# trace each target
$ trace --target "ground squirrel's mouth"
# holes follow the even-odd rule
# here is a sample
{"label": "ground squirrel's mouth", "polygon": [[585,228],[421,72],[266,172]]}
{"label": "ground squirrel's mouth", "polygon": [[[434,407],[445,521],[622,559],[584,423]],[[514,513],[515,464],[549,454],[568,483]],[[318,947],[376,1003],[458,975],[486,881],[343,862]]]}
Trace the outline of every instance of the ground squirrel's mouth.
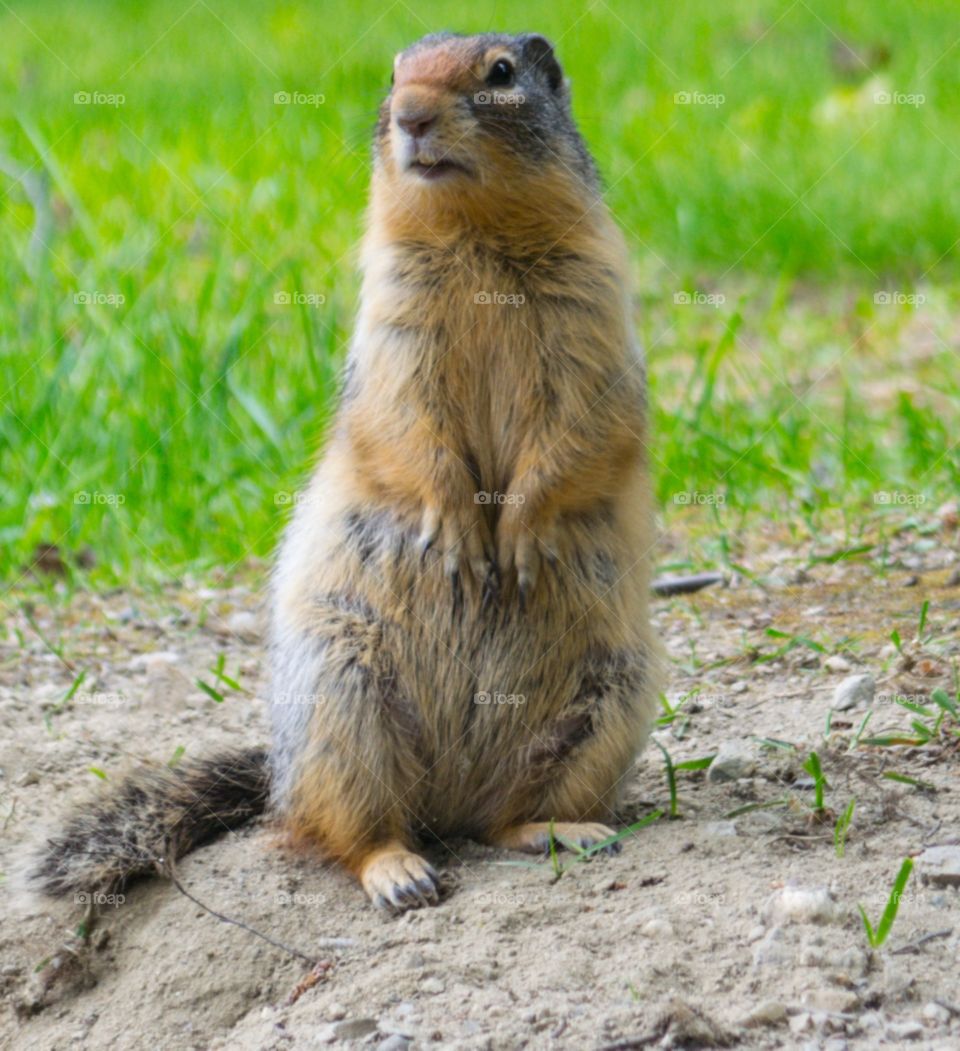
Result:
{"label": "ground squirrel's mouth", "polygon": [[427,162],[415,160],[408,165],[408,169],[424,179],[429,180],[435,180],[449,177],[456,174],[469,174],[464,166],[448,159],[442,159],[434,162]]}

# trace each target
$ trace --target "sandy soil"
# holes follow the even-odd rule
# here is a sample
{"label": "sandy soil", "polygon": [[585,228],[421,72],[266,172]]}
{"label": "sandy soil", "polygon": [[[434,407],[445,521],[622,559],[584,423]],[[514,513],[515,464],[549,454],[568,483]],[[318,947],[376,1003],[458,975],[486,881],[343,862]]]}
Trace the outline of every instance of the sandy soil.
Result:
{"label": "sandy soil", "polygon": [[[909,733],[911,714],[892,701],[897,692],[924,704],[935,686],[950,687],[959,649],[960,586],[947,584],[960,562],[953,521],[894,535],[882,557],[810,564],[808,555],[831,551],[831,537],[804,541],[770,532],[734,554],[756,579],[656,603],[656,620],[673,659],[668,696],[682,714],[655,734],[676,763],[721,753],[712,770],[678,770],[678,818],[661,818],[629,837],[621,856],[569,863],[558,879],[552,866],[458,840],[428,852],[447,872],[448,894],[440,906],[394,919],[375,913],[350,878],[313,858],[286,854],[267,823],[230,835],[180,862],[180,880],[197,899],[318,961],[317,967],[211,915],[165,882],[141,882],[102,914],[87,946],[72,934],[80,913],[73,904],[8,897],[0,919],[0,1045],[38,1048],[305,1048],[345,1041],[381,1048],[620,1048],[649,1046],[855,1048],[960,1046],[960,890],[940,884],[921,854],[928,847],[960,844],[957,740],[944,735],[922,746],[850,746],[867,711],[874,711],[863,738],[894,728]],[[42,599],[8,617],[0,648],[2,868],[74,797],[117,779],[132,761],[202,754],[213,746],[265,742],[259,596],[246,586],[195,587],[186,582],[149,597],[125,592]],[[652,743],[638,761],[622,812],[625,823],[670,806],[662,752]],[[876,951],[866,941],[856,903],[877,923],[901,861],[919,856],[888,942]],[[875,677],[876,695],[828,718],[837,684],[859,671]],[[813,748],[822,760],[831,815],[814,815],[812,780],[802,767]],[[835,849],[834,820],[855,796],[856,804],[842,859]],[[221,704],[196,685],[199,678],[213,687],[221,653],[226,674],[248,692],[220,684]],[[931,601],[921,643],[915,639],[923,600]],[[675,537],[666,541],[667,558],[689,549]],[[62,700],[82,668],[87,676],[69,701]],[[823,651],[768,631],[812,639]],[[924,787],[889,780],[889,771],[912,778]],[[895,628],[903,641],[901,655],[889,641]]]}

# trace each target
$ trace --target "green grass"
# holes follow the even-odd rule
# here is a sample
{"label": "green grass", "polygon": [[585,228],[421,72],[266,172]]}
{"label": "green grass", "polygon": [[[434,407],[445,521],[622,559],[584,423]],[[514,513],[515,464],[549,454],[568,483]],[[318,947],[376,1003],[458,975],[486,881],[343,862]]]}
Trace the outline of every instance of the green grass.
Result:
{"label": "green grass", "polygon": [[905,858],[894,882],[887,904],[875,929],[871,923],[862,904],[858,906],[868,943],[873,948],[881,948],[889,935],[897,915],[905,887],[911,875],[914,864],[912,858]]}
{"label": "green grass", "polygon": [[[915,9],[892,2],[607,3],[453,4],[450,0],[326,5],[297,2],[14,3],[0,9],[0,576],[15,583],[40,543],[53,543],[69,558],[91,549],[94,580],[149,580],[268,554],[324,429],[356,303],[355,256],[368,178],[369,133],[395,50],[431,29],[539,29],[553,38],[574,85],[576,114],[607,179],[609,200],[627,234],[636,264],[637,324],[650,353],[657,494],[670,514],[697,517],[722,536],[753,518],[797,510],[812,519],[838,506],[857,516],[883,493],[900,494],[878,510],[935,501],[958,488],[960,458],[954,446],[960,391],[951,309],[958,282],[956,236],[960,226],[960,88],[955,73],[956,6],[943,0]],[[877,105],[877,91],[925,95],[923,105]],[[275,105],[279,91],[324,95],[322,105]],[[78,91],[124,97],[118,105],[74,103]],[[681,292],[724,296],[717,306],[675,303]],[[724,97],[719,105],[675,103],[681,91]],[[880,292],[926,297],[920,305],[874,302]],[[324,297],[319,305],[277,303],[278,293]],[[874,69],[837,57],[842,38]],[[109,302],[76,303],[87,292]]]}
{"label": "green grass", "polygon": [[834,828],[834,841],[835,853],[838,858],[842,859],[845,854],[847,836],[851,825],[856,804],[856,798],[852,797],[844,810],[836,820]]}
{"label": "green grass", "polygon": [[814,803],[812,808],[815,816],[820,817],[825,813],[824,798],[824,789],[830,787],[825,778],[818,753],[813,751],[803,765],[803,769],[810,774],[814,781]]}

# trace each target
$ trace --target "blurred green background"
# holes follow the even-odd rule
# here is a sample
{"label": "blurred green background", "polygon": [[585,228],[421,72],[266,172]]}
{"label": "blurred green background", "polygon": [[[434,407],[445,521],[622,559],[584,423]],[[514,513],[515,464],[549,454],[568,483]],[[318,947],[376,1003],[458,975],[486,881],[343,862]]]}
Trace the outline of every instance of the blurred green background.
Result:
{"label": "blurred green background", "polygon": [[636,323],[649,352],[657,494],[668,520],[695,515],[722,536],[754,520],[840,513],[853,520],[936,502],[955,492],[960,474],[960,337],[954,308],[960,231],[960,23],[955,2],[726,2],[473,3],[367,0],[347,4],[188,0],[73,4],[14,0],[0,9],[0,577],[15,585],[47,544],[73,570],[103,581],[148,581],[268,554],[323,433],[357,302],[356,252],[369,174],[369,136],[396,50],[433,29],[541,31],[552,38],[573,85],[576,115],[607,181],[609,202],[627,235],[636,265]]}

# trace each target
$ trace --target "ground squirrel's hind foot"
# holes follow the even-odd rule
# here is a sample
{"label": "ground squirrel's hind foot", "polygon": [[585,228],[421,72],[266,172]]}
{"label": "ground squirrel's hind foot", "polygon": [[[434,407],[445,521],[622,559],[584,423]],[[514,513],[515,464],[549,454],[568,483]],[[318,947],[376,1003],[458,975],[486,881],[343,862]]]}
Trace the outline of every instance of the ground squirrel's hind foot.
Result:
{"label": "ground squirrel's hind foot", "polygon": [[408,909],[438,904],[439,898],[439,875],[427,861],[398,842],[393,842],[372,851],[355,867],[364,889],[375,906],[394,913],[404,912]]}
{"label": "ground squirrel's hind foot", "polygon": [[[566,843],[571,843],[582,849],[594,847],[599,843],[616,835],[614,830],[600,823],[552,822],[531,822],[510,827],[490,837],[489,843],[503,848],[533,853],[549,853],[551,830],[559,848]],[[618,841],[608,845],[603,852],[611,854],[620,853],[622,843]]]}

